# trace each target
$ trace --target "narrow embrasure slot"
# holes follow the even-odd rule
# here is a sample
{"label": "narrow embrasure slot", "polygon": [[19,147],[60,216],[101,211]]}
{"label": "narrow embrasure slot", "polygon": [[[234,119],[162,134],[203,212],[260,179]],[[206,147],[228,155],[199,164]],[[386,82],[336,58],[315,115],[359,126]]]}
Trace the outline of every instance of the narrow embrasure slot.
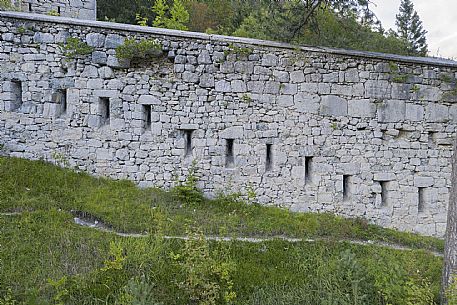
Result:
{"label": "narrow embrasure slot", "polygon": [[234,150],[234,139],[226,139],[226,167],[229,168],[234,167],[235,163]]}
{"label": "narrow embrasure slot", "polygon": [[11,89],[13,96],[13,110],[17,110],[17,109],[21,108],[23,102],[22,89],[22,82],[19,80],[14,80],[10,83],[12,83],[12,87]]}
{"label": "narrow embrasure slot", "polygon": [[59,102],[58,100],[60,107],[60,115],[65,115],[67,111],[67,90],[65,89],[60,89],[62,90],[58,90],[58,94]]}
{"label": "narrow embrasure slot", "polygon": [[307,156],[306,158],[305,156],[304,169],[305,173],[304,174],[305,185],[310,184],[312,181],[312,169],[313,157],[311,156]]}
{"label": "narrow embrasure slot", "polygon": [[273,167],[273,145],[271,144],[266,144],[266,154],[265,167],[266,171],[271,171]]}
{"label": "narrow embrasure slot", "polygon": [[194,130],[189,129],[187,130],[183,130],[183,134],[185,142],[185,157],[192,156],[193,149],[192,136]]}
{"label": "narrow embrasure slot", "polygon": [[110,99],[108,98],[103,97],[101,98],[100,99],[100,107],[101,121],[101,125],[105,125],[110,123]]}
{"label": "narrow embrasure slot", "polygon": [[343,200],[349,200],[351,197],[351,176],[349,175],[343,175],[343,186],[342,184],[343,190]]}
{"label": "narrow embrasure slot", "polygon": [[420,213],[424,211],[425,205],[425,187],[419,187],[418,190],[418,212]]}
{"label": "narrow embrasure slot", "polygon": [[385,207],[388,206],[388,192],[387,187],[388,181],[380,181],[381,191],[381,207]]}
{"label": "narrow embrasure slot", "polygon": [[144,126],[144,130],[148,130],[151,129],[152,116],[152,112],[151,105],[143,105],[143,116]]}

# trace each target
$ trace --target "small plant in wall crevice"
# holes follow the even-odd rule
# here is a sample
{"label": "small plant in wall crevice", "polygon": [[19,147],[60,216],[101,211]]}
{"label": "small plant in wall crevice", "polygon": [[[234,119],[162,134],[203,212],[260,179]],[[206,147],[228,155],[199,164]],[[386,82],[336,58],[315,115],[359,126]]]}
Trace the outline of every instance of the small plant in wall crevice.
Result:
{"label": "small plant in wall crevice", "polygon": [[52,16],[60,16],[60,13],[59,12],[55,10],[52,10],[48,12],[47,15]]}
{"label": "small plant in wall crevice", "polygon": [[68,37],[65,43],[58,44],[62,49],[66,58],[68,59],[72,59],[76,58],[80,56],[85,56],[91,54],[94,50],[94,48],[89,46],[84,42],[77,38],[73,37]]}
{"label": "small plant in wall crevice", "polygon": [[393,62],[389,62],[389,65],[391,80],[396,83],[406,83],[411,76],[410,74],[401,72],[399,66]]}
{"label": "small plant in wall crevice", "polygon": [[228,49],[224,51],[224,55],[227,56],[231,54],[233,54],[238,55],[242,57],[246,57],[252,54],[253,54],[254,50],[251,48],[247,47],[243,47],[237,46],[233,44],[228,45]]}

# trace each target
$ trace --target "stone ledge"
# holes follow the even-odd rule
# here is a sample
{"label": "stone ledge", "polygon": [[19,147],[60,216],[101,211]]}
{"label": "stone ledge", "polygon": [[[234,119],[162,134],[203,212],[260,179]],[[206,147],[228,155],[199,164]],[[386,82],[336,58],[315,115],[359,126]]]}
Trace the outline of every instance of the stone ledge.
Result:
{"label": "stone ledge", "polygon": [[[8,18],[39,22],[49,22],[54,23],[106,29],[168,36],[184,38],[189,38],[212,41],[217,41],[233,43],[242,43],[256,46],[280,48],[285,49],[296,50],[298,46],[286,43],[246,38],[218,35],[214,35],[203,33],[139,26],[135,25],[107,22],[85,20],[28,13],[0,11],[0,18]],[[457,61],[430,57],[414,57],[383,53],[342,49],[323,47],[302,46],[299,48],[303,51],[319,53],[324,53],[357,57],[370,58],[400,62],[422,64],[457,68]]]}

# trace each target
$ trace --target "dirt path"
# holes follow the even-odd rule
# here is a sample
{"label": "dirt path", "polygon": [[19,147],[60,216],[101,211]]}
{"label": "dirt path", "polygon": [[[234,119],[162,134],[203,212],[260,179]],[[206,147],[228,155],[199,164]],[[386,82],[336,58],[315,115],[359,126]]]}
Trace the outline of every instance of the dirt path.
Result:
{"label": "dirt path", "polygon": [[[309,239],[297,238],[293,238],[285,236],[261,237],[239,237],[217,236],[205,236],[206,240],[217,241],[237,241],[253,243],[259,243],[277,240],[283,240],[291,243],[304,242],[310,242],[308,243],[323,241],[329,241],[329,239],[323,238]],[[150,236],[147,234],[125,233],[118,232],[110,228],[97,220],[85,219],[75,217],[74,219],[75,223],[79,225],[96,229],[107,232],[113,233],[119,236],[126,237],[140,238]],[[364,246],[374,245],[402,251],[409,251],[418,250],[403,245],[390,243],[379,241],[370,241],[346,239],[336,241],[338,242]],[[164,236],[165,239],[170,239],[188,240],[189,236]],[[442,253],[436,251],[424,250],[438,257],[443,257]]]}
{"label": "dirt path", "polygon": [[[281,240],[292,243],[305,242],[312,243],[322,241],[329,241],[332,239],[322,238],[309,239],[301,238],[293,238],[285,236],[259,237],[239,237],[217,236],[205,236],[205,240],[216,241],[236,241],[252,243],[259,243],[277,240]],[[138,238],[144,238],[149,236],[149,234],[127,233],[118,232],[98,220],[88,217],[84,217],[84,215],[76,215],[79,217],[74,217],[74,222],[78,225],[113,234],[123,237]],[[354,244],[355,245],[368,246],[373,245],[397,250],[404,251],[413,251],[417,249],[398,244],[390,243],[379,241],[346,239],[342,239],[335,242]],[[185,236],[162,236],[166,239],[171,240],[175,239],[182,240],[187,240],[191,237]],[[9,213],[0,213],[0,216],[18,216],[22,214],[21,212],[13,212]],[[425,251],[437,257],[443,257],[444,254],[436,251],[426,250]]]}

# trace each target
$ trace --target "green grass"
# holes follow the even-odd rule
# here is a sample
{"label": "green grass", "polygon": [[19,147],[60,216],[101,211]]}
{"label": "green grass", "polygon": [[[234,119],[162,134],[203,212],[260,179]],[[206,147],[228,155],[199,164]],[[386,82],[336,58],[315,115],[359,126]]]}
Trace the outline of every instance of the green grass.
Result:
{"label": "green grass", "polygon": [[[183,293],[177,284],[186,279],[171,257],[171,253],[183,253],[183,241],[166,241],[153,238],[123,238],[111,234],[77,226],[73,223],[71,213],[49,209],[48,211],[28,212],[19,216],[0,218],[2,233],[0,237],[1,250],[0,293],[11,289],[14,299],[25,304],[49,304],[57,292],[48,283],[48,279],[57,280],[67,276],[65,304],[114,304],[120,292],[131,277],[145,276],[153,287],[154,295],[165,304],[184,304]],[[358,246],[345,243],[322,242],[310,243],[288,243],[281,240],[254,244],[238,242],[224,243],[225,256],[212,252],[216,259],[228,259],[236,266],[231,274],[237,296],[237,304],[299,304],[353,304],[355,296],[364,297],[366,304],[382,304],[378,291],[389,291],[398,285],[398,298],[403,297],[407,292],[403,285],[409,278],[418,283],[424,278],[431,284],[430,290],[437,301],[442,263],[441,259],[420,250],[406,252],[371,246]],[[122,270],[111,274],[100,271],[105,260],[110,259],[109,246],[110,241],[115,241],[122,247],[126,260]],[[338,303],[324,303],[333,299],[346,300]],[[393,283],[383,282],[383,278],[392,279]],[[219,243],[212,243],[212,249],[217,248]],[[357,294],[352,291],[356,287],[361,290]]]}
{"label": "green grass", "polygon": [[[272,304],[351,304],[434,304],[424,300],[431,298],[438,303],[442,260],[423,250],[443,247],[441,241],[369,225],[361,220],[349,220],[327,214],[296,214],[281,209],[253,206],[223,198],[218,200],[205,200],[196,206],[178,203],[176,193],[152,189],[139,189],[129,182],[95,178],[85,174],[59,168],[40,161],[29,161],[13,158],[0,158],[0,211],[25,211],[17,216],[0,216],[0,304],[156,304],[173,305],[204,304],[196,298],[216,287],[221,287],[213,304],[267,305]],[[242,242],[187,242],[180,240],[163,240],[162,235],[186,235],[193,232],[196,224],[203,233],[257,236],[282,234],[295,237],[326,237],[323,241],[291,243],[276,240],[254,244]],[[85,211],[109,223],[117,230],[156,233],[144,238],[128,238],[75,225],[70,210]],[[338,241],[346,238],[373,239],[396,242],[422,249],[411,251],[401,251],[375,246],[362,246]],[[234,291],[237,297],[232,303],[223,301],[223,292]],[[145,291],[156,301],[145,301]],[[191,290],[188,283],[196,284]]]}
{"label": "green grass", "polygon": [[39,161],[30,161],[14,158],[0,158],[0,211],[12,211],[61,209],[65,211],[75,210],[87,212],[109,224],[115,229],[125,232],[156,232],[158,221],[165,235],[184,235],[187,223],[198,223],[204,233],[210,235],[269,236],[286,235],[290,237],[305,238],[351,239],[382,241],[396,243],[419,249],[443,250],[445,244],[440,239],[401,232],[372,225],[361,219],[346,219],[329,214],[301,213],[294,213],[285,209],[255,205],[248,205],[243,202],[226,197],[213,200],[203,200],[199,205],[190,205],[182,204],[173,193],[153,188],[143,189],[137,188],[131,181],[117,181],[101,178],[95,178],[85,173],[78,173]]}

